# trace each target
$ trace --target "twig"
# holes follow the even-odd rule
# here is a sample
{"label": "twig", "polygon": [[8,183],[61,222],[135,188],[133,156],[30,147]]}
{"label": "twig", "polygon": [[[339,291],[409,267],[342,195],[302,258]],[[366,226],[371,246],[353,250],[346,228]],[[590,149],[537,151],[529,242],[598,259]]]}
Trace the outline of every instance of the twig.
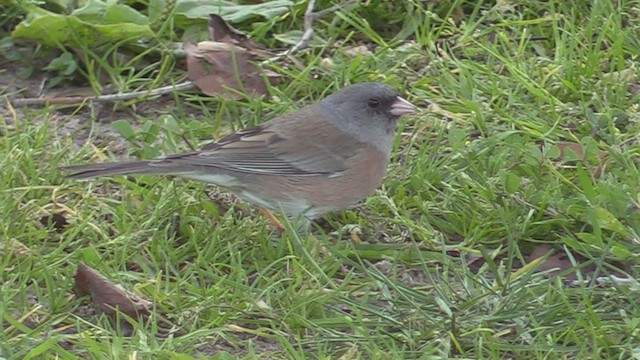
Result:
{"label": "twig", "polygon": [[525,205],[537,211],[543,211],[544,214],[550,217],[555,218],[561,215],[567,218],[572,218],[568,215],[552,207],[547,207],[543,210],[542,208],[531,203],[527,201],[521,197],[517,195],[513,195],[501,194],[502,196],[509,197],[517,203],[521,205]]}
{"label": "twig", "polygon": [[309,0],[304,17],[304,30],[303,35],[299,41],[291,48],[278,54],[273,57],[266,60],[261,63],[262,65],[270,63],[310,47],[311,40],[314,34],[313,23],[318,19],[326,15],[339,10],[344,7],[357,2],[357,0],[349,0],[343,1],[326,9],[316,12],[313,11],[315,6],[316,0]]}
{"label": "twig", "polygon": [[145,96],[155,96],[168,94],[177,91],[184,91],[192,89],[196,87],[194,83],[190,81],[188,81],[175,85],[167,86],[148,91],[137,91],[133,92],[94,96],[84,97],[62,97],[58,98],[52,97],[13,99],[9,99],[13,106],[35,105],[58,104],[73,104],[87,102],[109,102],[127,100]]}
{"label": "twig", "polygon": [[313,11],[315,6],[316,0],[309,0],[304,17],[304,32],[302,37],[299,42],[283,54],[286,55],[290,55],[300,51],[309,47],[311,39],[314,33],[313,24],[319,18],[328,14],[336,11],[357,1],[353,0],[349,0],[343,1],[326,9],[316,12]]}
{"label": "twig", "polygon": [[357,2],[357,0],[347,0],[332,6],[328,8],[314,13],[313,15],[314,19],[313,18],[314,21],[326,15],[336,11],[341,10],[340,9]]}
{"label": "twig", "polygon": [[313,10],[315,6],[316,0],[309,0],[305,13],[304,18],[304,32],[302,37],[299,42],[287,51],[286,50],[285,55],[290,55],[299,51],[302,49],[309,47],[310,41],[314,33],[313,24],[315,20],[315,14]]}

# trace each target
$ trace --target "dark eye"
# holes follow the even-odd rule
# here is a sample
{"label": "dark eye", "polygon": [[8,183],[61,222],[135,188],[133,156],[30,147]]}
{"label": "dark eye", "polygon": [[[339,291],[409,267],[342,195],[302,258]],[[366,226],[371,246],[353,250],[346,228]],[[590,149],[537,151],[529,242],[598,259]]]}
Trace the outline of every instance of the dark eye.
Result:
{"label": "dark eye", "polygon": [[373,98],[368,100],[368,106],[371,108],[376,108],[380,105],[380,101],[377,99]]}

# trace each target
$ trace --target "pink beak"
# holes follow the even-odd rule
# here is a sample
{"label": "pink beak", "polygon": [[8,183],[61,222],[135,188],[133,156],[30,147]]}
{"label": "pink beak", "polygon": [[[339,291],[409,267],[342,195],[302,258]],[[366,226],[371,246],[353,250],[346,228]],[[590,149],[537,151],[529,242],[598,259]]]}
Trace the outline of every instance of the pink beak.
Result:
{"label": "pink beak", "polygon": [[416,114],[416,107],[412,104],[406,100],[399,96],[398,96],[392,104],[390,109],[390,113],[395,116],[399,116],[411,114]]}

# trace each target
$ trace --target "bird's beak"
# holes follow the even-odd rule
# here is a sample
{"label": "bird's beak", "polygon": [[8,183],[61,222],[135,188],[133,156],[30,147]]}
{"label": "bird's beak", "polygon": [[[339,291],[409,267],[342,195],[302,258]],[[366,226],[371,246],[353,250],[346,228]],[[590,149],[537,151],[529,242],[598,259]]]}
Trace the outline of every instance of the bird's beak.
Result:
{"label": "bird's beak", "polygon": [[406,100],[399,96],[397,96],[395,100],[392,104],[390,109],[390,113],[395,116],[399,116],[411,114],[416,114],[416,106],[415,106]]}

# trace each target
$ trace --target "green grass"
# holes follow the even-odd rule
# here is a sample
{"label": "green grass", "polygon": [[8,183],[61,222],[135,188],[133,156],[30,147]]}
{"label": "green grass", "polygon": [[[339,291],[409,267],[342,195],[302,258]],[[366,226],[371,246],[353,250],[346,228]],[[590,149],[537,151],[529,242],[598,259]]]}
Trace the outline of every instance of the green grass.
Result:
{"label": "green grass", "polygon": [[[341,41],[297,55],[302,66],[272,66],[287,79],[270,90],[272,98],[228,100],[176,93],[176,105],[165,109],[162,102],[136,102],[111,107],[122,112],[109,116],[128,137],[126,152],[112,144],[99,108],[66,111],[5,108],[0,114],[0,209],[0,310],[5,328],[0,334],[0,357],[22,359],[40,358],[151,359],[231,358],[294,359],[310,358],[373,359],[417,358],[628,359],[640,354],[638,283],[588,281],[571,285],[525,264],[531,251],[540,243],[585,256],[574,258],[575,267],[587,270],[586,276],[608,277],[621,272],[637,279],[640,224],[637,69],[640,1],[605,2],[484,2],[456,1],[453,6],[407,2],[390,10],[381,5],[329,15],[316,24],[319,37]],[[250,206],[218,194],[217,189],[190,181],[152,177],[99,179],[88,182],[64,180],[58,170],[59,166],[126,156],[151,157],[188,150],[188,143],[196,144],[269,119],[318,99],[348,83],[378,79],[403,87],[410,102],[438,104],[439,110],[403,120],[388,174],[382,188],[353,210],[327,216],[327,224],[309,236],[290,231],[279,237]],[[134,331],[124,330],[73,294],[74,272],[79,261],[89,264],[113,281],[156,304],[150,320],[131,320]],[[139,63],[114,63],[90,51],[85,56],[101,60],[111,80],[128,91],[178,79],[182,73],[165,57],[135,73],[128,70]],[[264,44],[276,46],[270,34],[301,28],[302,3],[291,16],[243,28]],[[378,45],[372,57],[350,58],[343,49],[362,43]],[[567,153],[561,157],[559,145],[579,142],[585,156]],[[69,222],[63,229],[41,224],[59,212]],[[64,124],[85,116],[87,121],[70,133]],[[319,66],[325,56],[334,62],[330,70]],[[633,78],[615,78],[616,70],[633,74]],[[95,89],[99,76],[86,75]]]}

